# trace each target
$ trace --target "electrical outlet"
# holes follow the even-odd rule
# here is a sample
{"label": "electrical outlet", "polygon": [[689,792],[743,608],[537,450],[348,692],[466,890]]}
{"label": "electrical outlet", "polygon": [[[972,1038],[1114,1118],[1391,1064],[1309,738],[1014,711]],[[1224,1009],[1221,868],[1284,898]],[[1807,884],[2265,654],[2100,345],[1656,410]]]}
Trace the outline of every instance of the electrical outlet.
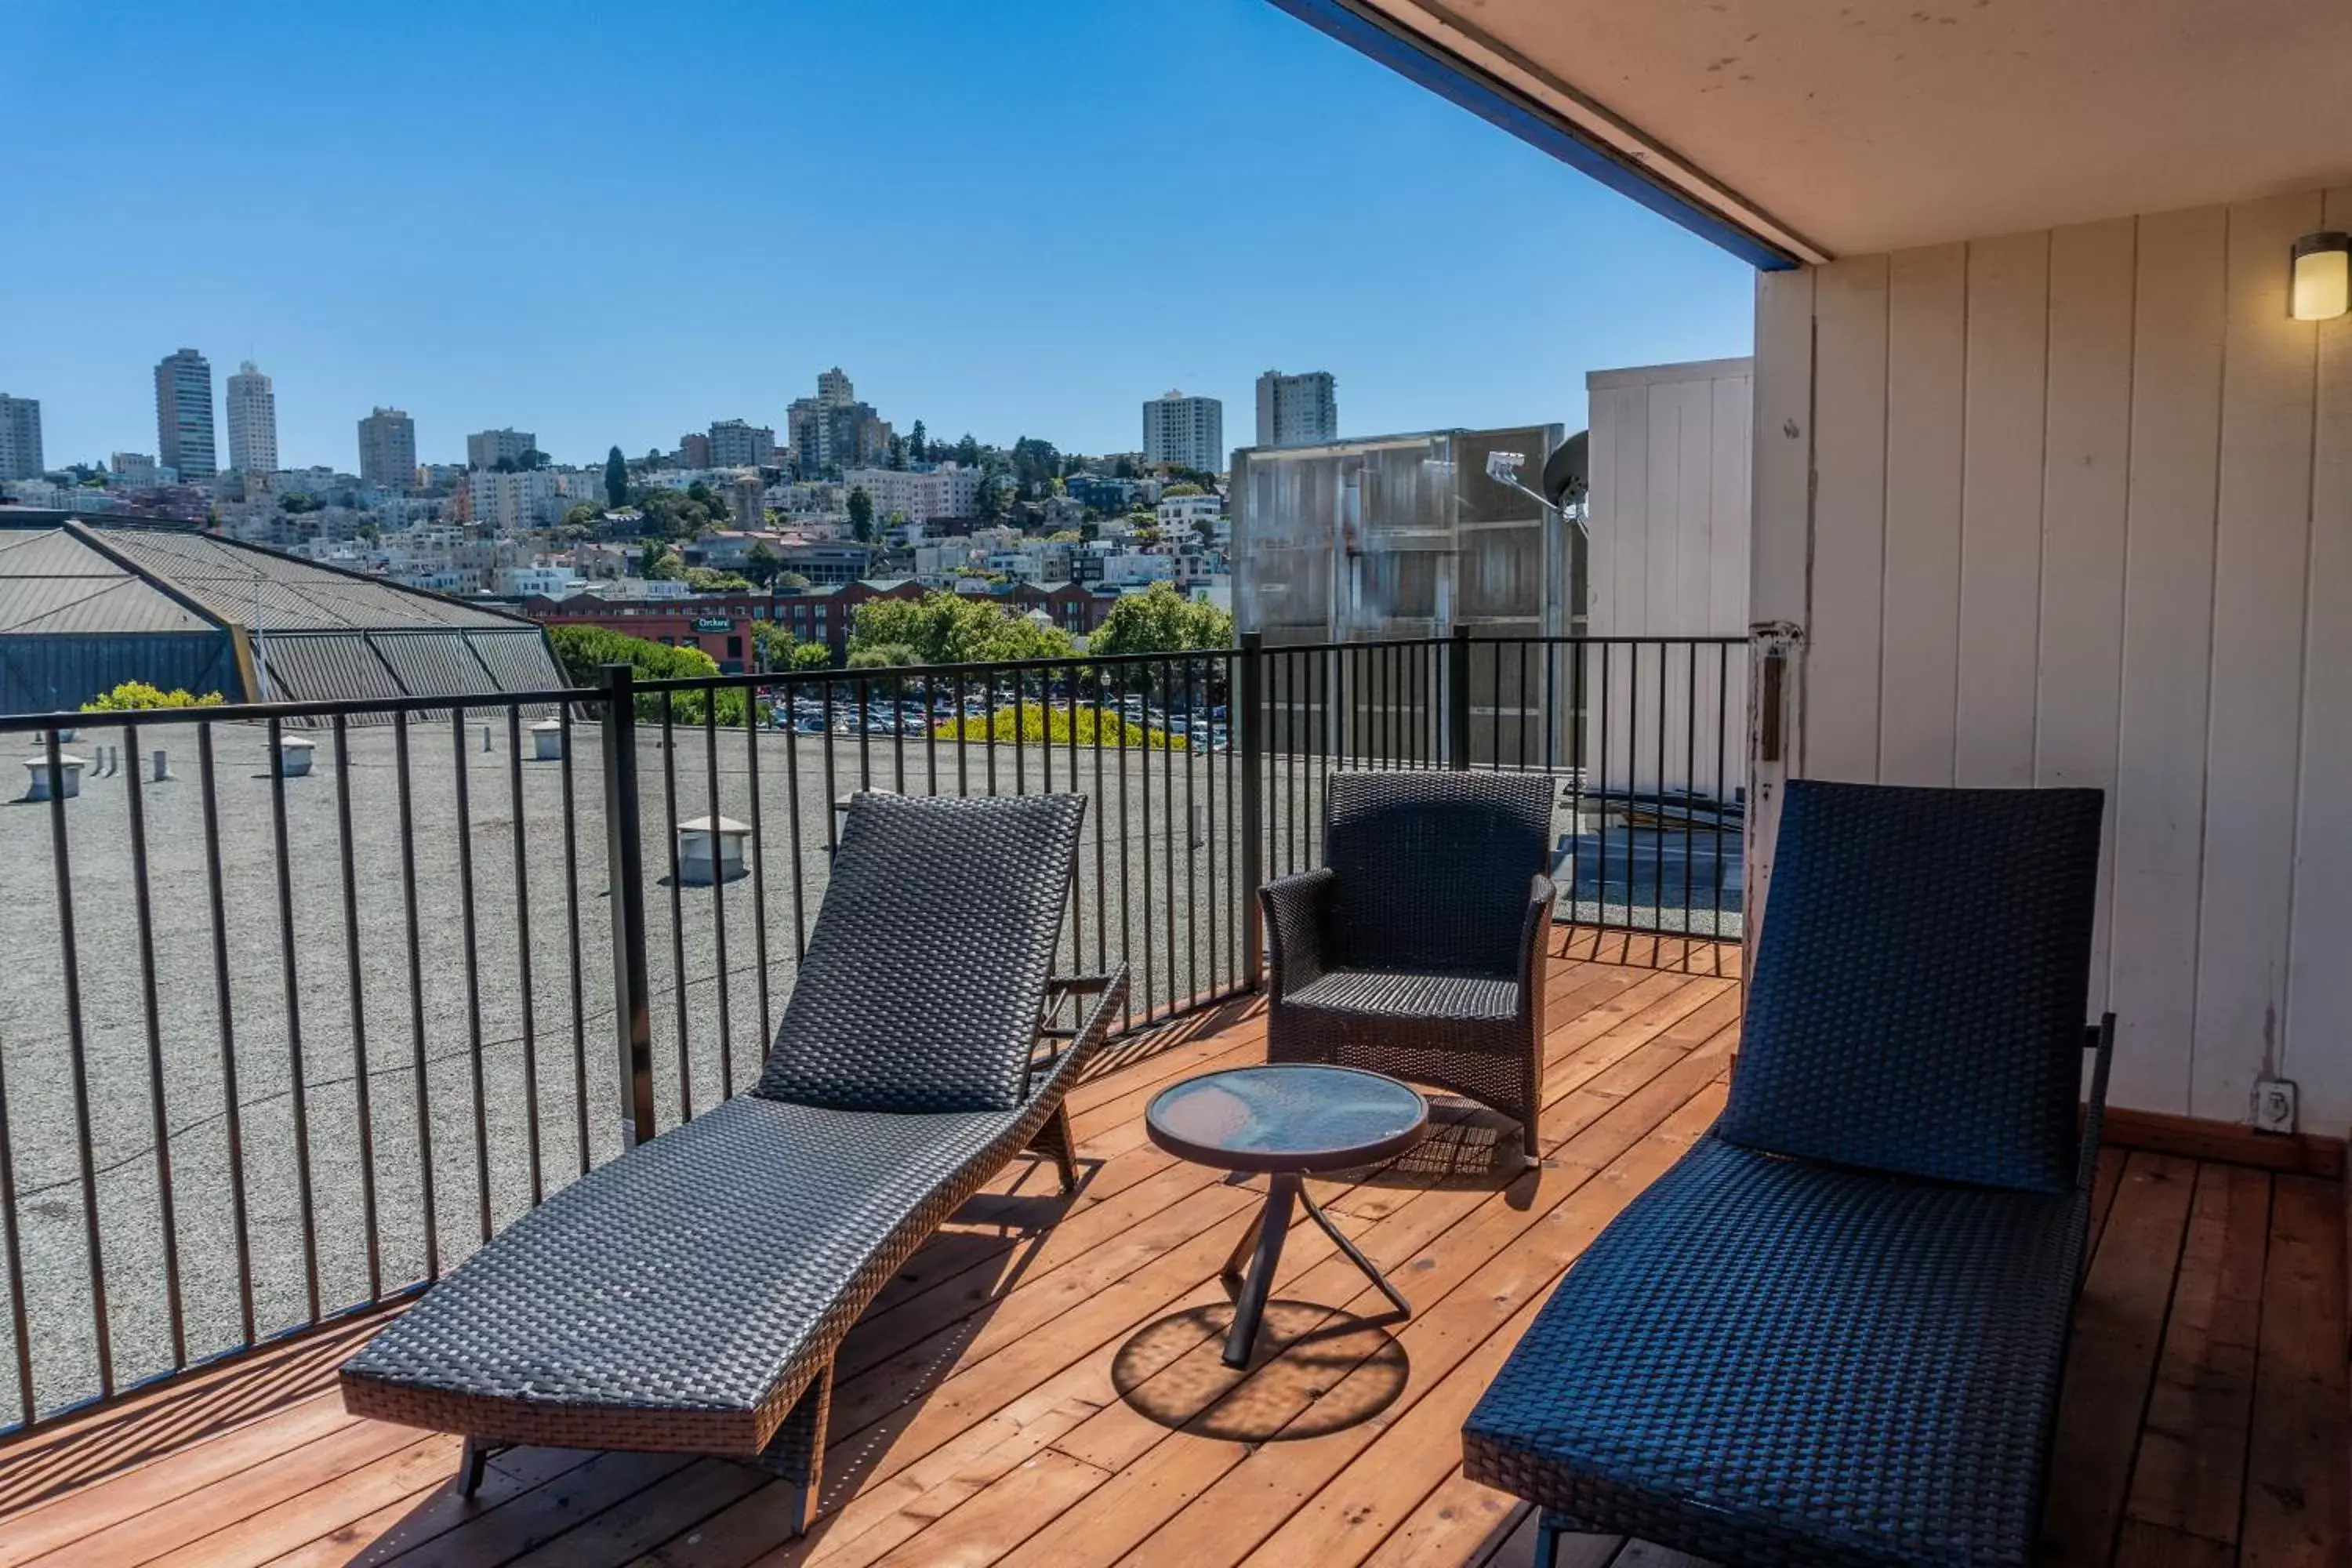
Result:
{"label": "electrical outlet", "polygon": [[2291,1133],[2296,1129],[2297,1087],[2294,1081],[2282,1079],[2257,1079],[2253,1093],[2253,1117],[2256,1129],[2266,1132]]}

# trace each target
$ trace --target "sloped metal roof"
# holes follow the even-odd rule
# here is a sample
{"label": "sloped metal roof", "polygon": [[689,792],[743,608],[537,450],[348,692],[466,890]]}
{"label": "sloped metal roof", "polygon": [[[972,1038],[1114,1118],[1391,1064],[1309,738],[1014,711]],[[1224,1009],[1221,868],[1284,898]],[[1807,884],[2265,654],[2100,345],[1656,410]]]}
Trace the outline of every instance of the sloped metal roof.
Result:
{"label": "sloped metal roof", "polygon": [[543,635],[534,629],[517,628],[513,630],[470,630],[464,634],[474,653],[487,668],[501,690],[511,691],[559,689],[572,684],[550,654]]}
{"label": "sloped metal roof", "polygon": [[225,622],[271,631],[306,629],[374,630],[429,626],[508,627],[518,626],[518,618],[464,605],[385,581],[373,580],[207,534],[164,529],[89,527],[91,537],[166,586],[177,590]]}
{"label": "sloped metal roof", "polygon": [[209,623],[59,527],[37,530],[0,531],[0,634],[184,632],[216,629]]}
{"label": "sloped metal roof", "polygon": [[262,657],[270,697],[292,700],[316,701],[401,697],[407,689],[375,654],[362,633],[314,633],[263,639]]}
{"label": "sloped metal roof", "polygon": [[463,636],[440,633],[404,633],[373,636],[369,639],[375,652],[410,691],[447,694],[495,690],[498,683],[471,651]]}

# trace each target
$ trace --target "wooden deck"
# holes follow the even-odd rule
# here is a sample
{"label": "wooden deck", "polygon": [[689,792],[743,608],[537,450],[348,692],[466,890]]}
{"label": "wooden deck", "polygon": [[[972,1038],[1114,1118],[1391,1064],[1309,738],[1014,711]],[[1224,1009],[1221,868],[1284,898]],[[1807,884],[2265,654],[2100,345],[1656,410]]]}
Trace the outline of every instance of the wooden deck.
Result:
{"label": "wooden deck", "polygon": [[[1545,1168],[1503,1186],[1486,1174],[1495,1122],[1460,1116],[1410,1166],[1318,1193],[1416,1304],[1409,1322],[1373,1323],[1381,1300],[1311,1225],[1294,1232],[1259,1364],[1236,1373],[1219,1361],[1216,1271],[1255,1201],[1251,1190],[1160,1153],[1142,1134],[1140,1107],[1160,1084],[1261,1050],[1261,1018],[1237,1007],[1134,1044],[1073,1099],[1089,1178],[1074,1202],[1025,1163],[967,1207],[883,1294],[843,1350],[823,1518],[806,1542],[784,1542],[784,1491],[731,1462],[520,1449],[499,1456],[478,1503],[449,1494],[457,1439],[346,1417],[331,1387],[332,1368],[368,1331],[346,1326],[0,1449],[0,1566],[151,1563],[780,1564],[1266,1565],[1527,1565],[1533,1554],[1526,1509],[1459,1476],[1457,1426],[1561,1271],[1622,1206],[1701,1133],[1721,1106],[1738,1021],[1735,948],[1567,932],[1552,968]],[[2344,1205],[2333,1181],[2115,1150],[2103,1162],[2097,1236],[2063,1415],[2048,1531],[2053,1563],[2286,1565],[2347,1561]],[[1643,1544],[1590,1539],[1561,1553],[1563,1564],[1659,1568],[1690,1560]]]}

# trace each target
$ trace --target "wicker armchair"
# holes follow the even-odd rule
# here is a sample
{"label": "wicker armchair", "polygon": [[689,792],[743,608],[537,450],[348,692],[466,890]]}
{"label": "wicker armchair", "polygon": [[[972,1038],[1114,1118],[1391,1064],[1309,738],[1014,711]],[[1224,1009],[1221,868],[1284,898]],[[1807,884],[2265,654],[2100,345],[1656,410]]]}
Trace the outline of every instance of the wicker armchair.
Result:
{"label": "wicker armchair", "polygon": [[862,795],[852,803],[817,924],[759,1085],[583,1177],[505,1229],[373,1340],[340,1373],[351,1413],[467,1436],[460,1488],[470,1494],[491,1448],[518,1444],[728,1455],[764,1465],[798,1484],[797,1535],[818,1496],[835,1349],[867,1303],[946,1216],[1024,1148],[1053,1158],[1067,1191],[1076,1182],[1065,1096],[1121,1006],[1126,977],[1049,977],[1085,803],[1073,795],[961,801]]}
{"label": "wicker armchair", "polygon": [[[1729,1563],[1958,1567],[2033,1561],[2048,1454],[2085,1237],[2113,1022],[2084,1029],[2102,804],[2098,791],[1923,790],[1794,781],[1785,789],[1771,894],[1729,1100],[1717,1126],[1622,1213],[1577,1261],[1464,1426],[1465,1474],[1542,1506],[1541,1564],[1564,1530],[1624,1534]],[[2084,1047],[2095,1052],[2088,1115],[2076,1129]]]}
{"label": "wicker armchair", "polygon": [[1324,867],[1261,888],[1269,965],[1268,1058],[1273,1061],[1325,1063],[1371,1069],[1464,1095],[1514,1119],[1520,1126],[1523,1158],[1534,1160],[1541,1092],[1544,944],[1555,892],[1544,868],[1555,784],[1549,776],[1416,772],[1336,773],[1328,792]]}

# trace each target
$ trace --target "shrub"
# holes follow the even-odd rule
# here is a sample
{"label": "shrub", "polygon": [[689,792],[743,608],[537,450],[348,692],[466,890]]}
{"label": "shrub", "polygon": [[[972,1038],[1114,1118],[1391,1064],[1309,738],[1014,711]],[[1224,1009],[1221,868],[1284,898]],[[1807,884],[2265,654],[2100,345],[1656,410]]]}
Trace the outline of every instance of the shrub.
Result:
{"label": "shrub", "polygon": [[98,698],[82,705],[81,711],[100,712],[193,708],[220,705],[225,699],[216,691],[196,696],[182,688],[165,691],[151,684],[140,681],[125,681]]}
{"label": "shrub", "polygon": [[[673,647],[591,626],[557,626],[550,628],[550,640],[573,686],[601,685],[603,664],[628,663],[641,680],[660,680],[717,677],[719,672],[718,663],[698,648]],[[685,691],[668,694],[639,694],[635,705],[639,721],[659,721],[667,706],[676,723],[702,723],[706,716],[704,691]],[[741,724],[745,712],[745,691],[740,688],[723,688],[715,691],[717,721],[722,724]]]}
{"label": "shrub", "polygon": [[1185,751],[1190,747],[1186,737],[1139,724],[1109,711],[1098,714],[1093,708],[1081,706],[1074,718],[1066,708],[1024,703],[1018,710],[1003,706],[992,717],[962,716],[942,721],[934,731],[939,739],[1069,745],[1075,737],[1077,745],[1121,750]]}

